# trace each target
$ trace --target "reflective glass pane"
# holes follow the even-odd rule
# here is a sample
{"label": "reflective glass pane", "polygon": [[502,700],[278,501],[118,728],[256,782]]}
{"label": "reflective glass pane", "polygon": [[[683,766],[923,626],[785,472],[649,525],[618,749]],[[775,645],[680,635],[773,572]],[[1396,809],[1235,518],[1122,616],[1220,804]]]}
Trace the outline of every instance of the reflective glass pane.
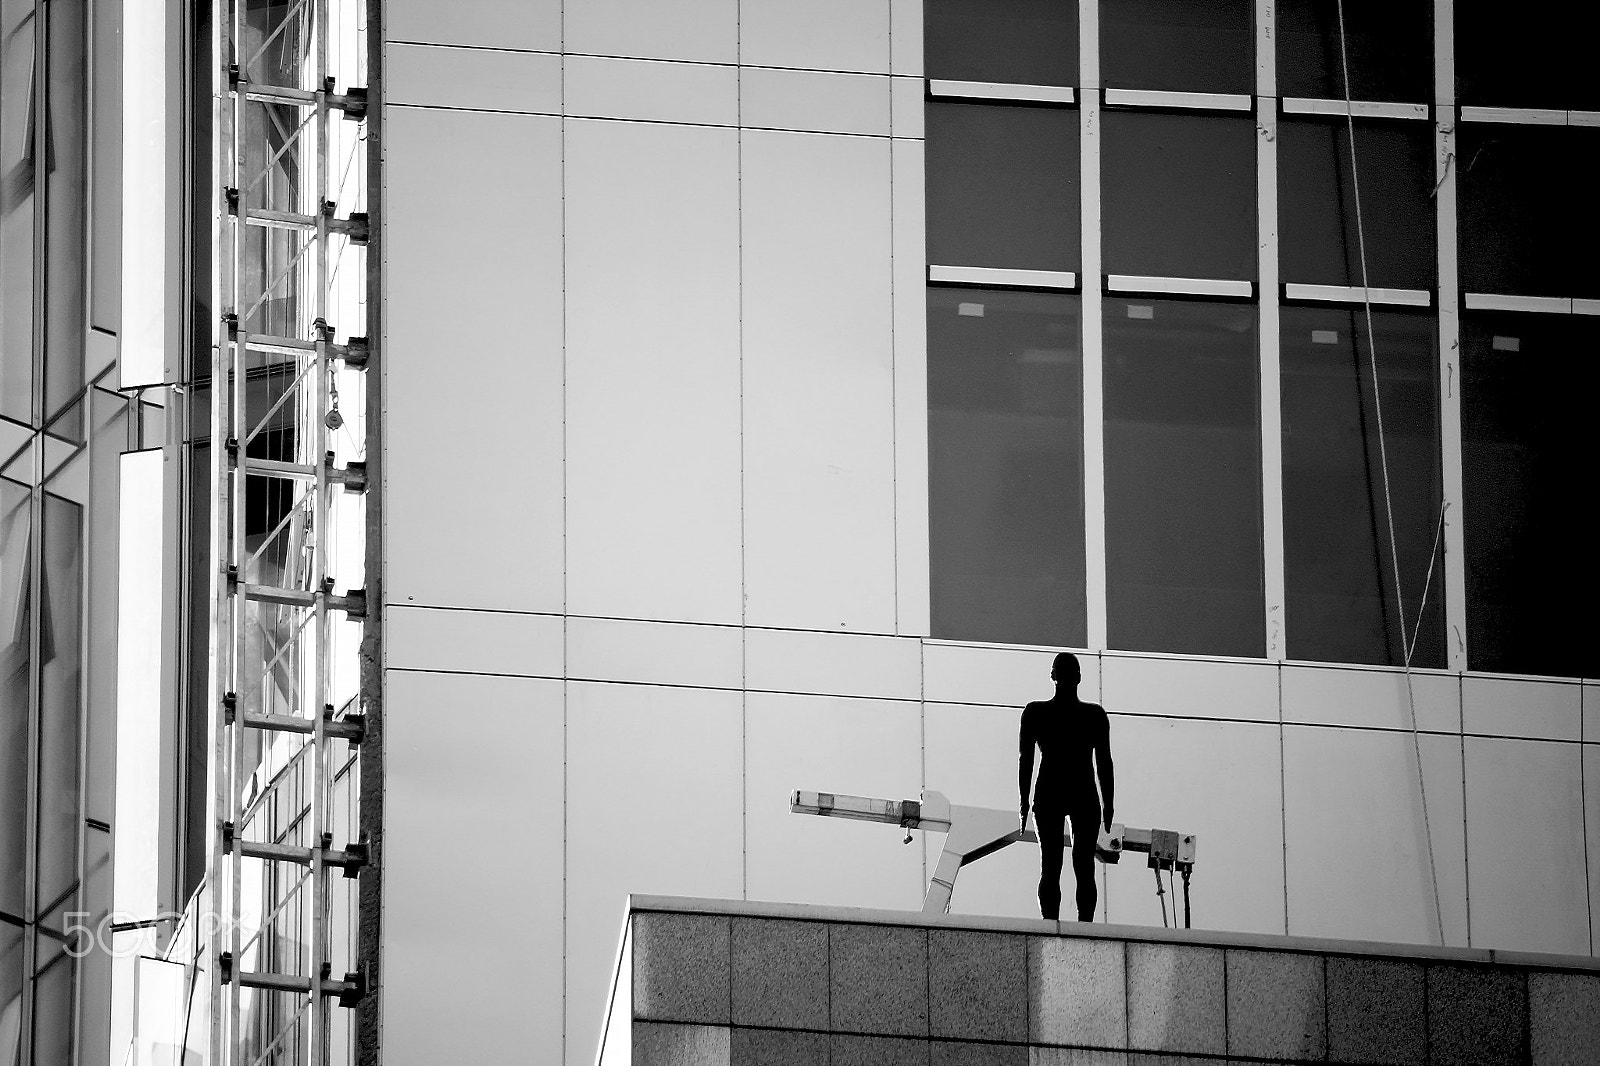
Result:
{"label": "reflective glass pane", "polygon": [[[1592,143],[1566,128],[1501,124],[1462,123],[1458,128],[1458,186],[1460,281],[1464,292],[1557,296],[1573,296],[1579,276],[1593,277],[1593,267],[1580,267],[1580,250],[1576,237],[1584,219],[1593,220],[1592,175],[1572,173],[1576,147]],[[1582,255],[1592,258],[1593,247],[1582,249]]]}
{"label": "reflective glass pane", "polygon": [[30,499],[28,487],[0,478],[0,911],[21,916],[24,906],[24,872],[26,867],[28,738],[31,623],[28,558],[30,553]]}
{"label": "reflective glass pane", "polygon": [[1597,456],[1592,409],[1600,377],[1594,353],[1600,350],[1600,328],[1591,317],[1466,314],[1462,326],[1462,416],[1468,658],[1469,669],[1564,676],[1600,677],[1600,655],[1592,607],[1600,595],[1589,505],[1595,489]]}
{"label": "reflective glass pane", "polygon": [[1106,87],[1135,89],[1246,94],[1254,92],[1254,51],[1253,8],[1251,0],[1102,0],[1100,8],[1102,74]]}
{"label": "reflective glass pane", "polygon": [[925,65],[928,78],[972,81],[1069,86],[1077,83],[1078,59],[1078,6],[1075,0],[927,0],[924,17]]}
{"label": "reflective glass pane", "polygon": [[1109,298],[1105,301],[1104,370],[1108,639],[1111,647],[1125,650],[1260,657],[1265,652],[1258,387],[1256,351],[1257,310],[1252,305]]}
{"label": "reflective glass pane", "polygon": [[[1444,561],[1435,551],[1442,497],[1438,407],[1437,320],[1429,313],[1374,312],[1370,344],[1365,314],[1358,308],[1284,307],[1281,312],[1281,361],[1286,620],[1290,659],[1394,665],[1405,662],[1403,643],[1414,643],[1413,666],[1444,667]],[[1387,500],[1392,501],[1404,618],[1398,609]],[[1378,393],[1374,393],[1372,350],[1377,352]],[[1378,423],[1378,399],[1382,399],[1382,441]]]}
{"label": "reflective glass pane", "polygon": [[[1278,126],[1281,278],[1288,282],[1340,285],[1362,285],[1361,259],[1364,248],[1370,286],[1418,289],[1433,289],[1436,276],[1436,251],[1432,128],[1421,123],[1363,123],[1355,126],[1355,158],[1352,164],[1348,127],[1343,120],[1284,120]],[[1354,191],[1360,182],[1359,225]]]}
{"label": "reflective glass pane", "polygon": [[23,947],[25,931],[23,926],[0,918],[0,1065],[9,1066],[19,1061],[22,1026]]}
{"label": "reflective glass pane", "polygon": [[1254,279],[1257,273],[1255,125],[1252,119],[1198,114],[1107,110],[1103,115],[1103,265],[1106,273],[1220,279]]}
{"label": "reflective glass pane", "polygon": [[[1346,95],[1343,69],[1348,65],[1350,85],[1349,97],[1354,100],[1427,102],[1433,99],[1433,5],[1424,3],[1393,3],[1386,0],[1280,0],[1274,5],[1276,14],[1278,91],[1284,97],[1343,99]],[[1345,45],[1341,51],[1340,20],[1342,6]]]}
{"label": "reflective glass pane", "polygon": [[927,247],[929,262],[937,264],[1069,271],[1078,269],[1080,240],[1078,112],[1071,109],[933,102],[926,107]]}
{"label": "reflective glass pane", "polygon": [[1600,83],[1593,75],[1594,44],[1600,37],[1600,6],[1588,3],[1563,5],[1543,18],[1526,9],[1514,13],[1499,5],[1456,0],[1455,9],[1455,56],[1458,102],[1468,105],[1594,110],[1600,109]]}
{"label": "reflective glass pane", "polygon": [[1071,295],[930,287],[928,294],[931,597],[934,636],[956,639],[1082,647],[1086,639],[1080,330],[1078,298]]}
{"label": "reflective glass pane", "polygon": [[[44,968],[36,975],[34,983],[33,1061],[37,1063],[72,1063],[72,1019],[73,977],[76,960],[64,954],[59,942],[41,934],[37,938],[37,957]],[[46,965],[46,959],[54,964]]]}
{"label": "reflective glass pane", "polygon": [[38,653],[40,668],[39,886],[38,906],[49,910],[76,880],[76,846],[79,818],[78,789],[82,569],[81,540],[82,507],[49,494],[44,497],[42,601]]}
{"label": "reflective glass pane", "polygon": [[[46,6],[49,43],[48,141],[46,246],[47,254],[45,357],[47,415],[55,415],[81,388],[84,375],[85,316],[86,162],[86,7],[82,3],[53,0]],[[78,441],[82,434],[82,408],[73,408],[56,420],[53,433]]]}
{"label": "reflective glass pane", "polygon": [[33,116],[35,31],[32,3],[21,0],[0,0],[0,413],[24,423],[32,423],[33,354],[32,341],[34,195],[36,176],[36,124]]}

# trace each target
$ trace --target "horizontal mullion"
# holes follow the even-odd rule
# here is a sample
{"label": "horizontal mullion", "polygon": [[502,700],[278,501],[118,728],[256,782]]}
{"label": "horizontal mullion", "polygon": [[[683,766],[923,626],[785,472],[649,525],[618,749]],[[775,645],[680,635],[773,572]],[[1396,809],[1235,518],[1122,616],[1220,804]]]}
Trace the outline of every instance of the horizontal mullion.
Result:
{"label": "horizontal mullion", "polygon": [[1569,113],[1565,110],[1471,106],[1461,106],[1460,117],[1463,122],[1502,123],[1543,125],[1567,125]]}
{"label": "horizontal mullion", "polygon": [[1107,106],[1170,108],[1221,111],[1251,111],[1253,107],[1252,97],[1246,94],[1204,93],[1152,90],[1108,89],[1104,89],[1104,101]]}
{"label": "horizontal mullion", "polygon": [[1574,309],[1574,301],[1569,298],[1497,294],[1465,293],[1464,304],[1467,310],[1497,310],[1552,314],[1571,314]]}
{"label": "horizontal mullion", "polygon": [[1283,98],[1280,103],[1285,114],[1319,115],[1364,118],[1387,118],[1411,120],[1428,120],[1430,112],[1428,104],[1372,101],[1351,101],[1309,98]]}
{"label": "horizontal mullion", "polygon": [[928,84],[928,96],[937,100],[981,99],[986,100],[1039,103],[1072,104],[1076,102],[1075,90],[1070,87],[1048,86],[1023,84],[960,81],[929,79]]}
{"label": "horizontal mullion", "polygon": [[1342,303],[1368,303],[1402,306],[1431,307],[1433,302],[1430,291],[1391,288],[1329,285],[1288,283],[1284,287],[1285,300]]}
{"label": "horizontal mullion", "polygon": [[1126,275],[1108,275],[1106,279],[1106,291],[1116,293],[1139,294],[1160,294],[1220,296],[1239,298],[1250,298],[1254,296],[1254,283],[1250,281]]}
{"label": "horizontal mullion", "polygon": [[938,265],[929,265],[928,278],[930,283],[960,284],[1018,288],[1034,288],[1075,291],[1079,282],[1075,272]]}

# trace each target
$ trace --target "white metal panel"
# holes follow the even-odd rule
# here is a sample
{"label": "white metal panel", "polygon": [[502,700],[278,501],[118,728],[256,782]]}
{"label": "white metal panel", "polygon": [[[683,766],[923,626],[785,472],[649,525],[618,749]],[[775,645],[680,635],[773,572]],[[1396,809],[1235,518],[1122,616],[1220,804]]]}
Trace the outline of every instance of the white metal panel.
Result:
{"label": "white metal panel", "polygon": [[1257,130],[1258,272],[1261,294],[1258,331],[1261,464],[1264,626],[1267,659],[1283,660],[1286,646],[1284,629],[1285,569],[1283,514],[1283,456],[1278,242],[1277,118],[1270,97],[1275,91],[1274,13],[1271,3],[1263,0],[1257,6],[1258,45],[1267,55],[1258,55],[1258,77],[1269,82],[1268,96],[1258,100]]}
{"label": "white metal panel", "polygon": [[[1127,717],[1112,714],[1110,741],[1118,770],[1115,817],[1127,825],[1164,828],[1197,835],[1197,857],[1192,887],[1193,921],[1200,928],[1272,933],[1285,932],[1279,732],[1275,725]],[[1131,855],[1108,871],[1109,921],[1150,926],[1162,921],[1152,873],[1138,856]],[[1170,921],[1173,897],[1166,899]]]}
{"label": "white metal panel", "polygon": [[[554,612],[562,610],[561,196],[559,119],[395,108],[387,115],[385,430],[386,591],[389,602]],[[463,225],[463,204],[493,213],[493,224]]]}
{"label": "white metal panel", "polygon": [[1344,117],[1425,120],[1431,116],[1428,104],[1366,101],[1353,101],[1322,99],[1285,98],[1281,101],[1283,113],[1291,114],[1327,115]]}
{"label": "white metal panel", "polygon": [[490,49],[389,44],[385,57],[384,94],[388,103],[531,113],[560,114],[562,94],[562,60],[559,55]]}
{"label": "white metal panel", "polygon": [[923,73],[924,45],[922,0],[890,0],[891,64],[893,73],[921,77]]}
{"label": "white metal panel", "polygon": [[[1408,694],[1405,675],[1401,671],[1286,664],[1282,668],[1281,693],[1284,720],[1291,723],[1409,730],[1411,726],[1411,698]],[[1456,675],[1414,671],[1411,680],[1418,727],[1426,731],[1456,733],[1461,729],[1459,679]]]}
{"label": "white metal panel", "polygon": [[[1018,737],[1021,704],[1014,709],[963,705],[928,705],[925,718],[926,787],[944,792],[952,803],[1016,810],[1018,806]],[[1040,856],[1037,844],[1014,844],[961,870],[951,902],[951,913],[996,915],[1017,918],[1031,918],[1039,916],[1037,896]],[[937,834],[927,834],[929,859],[936,861],[945,839]],[[1064,896],[1071,912],[1072,879],[1068,860]],[[1104,900],[1096,917],[1105,917]]]}
{"label": "white metal panel", "polygon": [[959,81],[932,79],[927,82],[927,94],[937,99],[985,99],[1037,103],[1073,104],[1076,99],[1076,90],[1071,87],[1006,83]]}
{"label": "white metal panel", "polygon": [[1600,743],[1600,684],[1585,682],[1581,689],[1582,713],[1582,740],[1591,743]]}
{"label": "white metal panel", "polygon": [[567,675],[571,678],[733,689],[742,688],[743,652],[741,631],[736,627],[574,617],[567,619]]}
{"label": "white metal panel", "polygon": [[891,132],[894,137],[922,139],[925,135],[925,104],[922,78],[898,77],[892,78],[891,97]]}
{"label": "white metal panel", "polygon": [[567,115],[735,126],[739,124],[739,96],[738,73],[735,67],[695,63],[618,59],[574,55],[565,57],[565,108]]}
{"label": "white metal panel", "polygon": [[739,23],[738,0],[676,0],[671,4],[655,0],[569,0],[564,7],[565,52],[572,53],[724,63],[736,63],[739,55]]}
{"label": "white metal panel", "polygon": [[1495,740],[1467,737],[1465,741],[1466,812],[1472,947],[1587,954],[1589,947],[1588,924],[1590,908],[1585,862],[1580,745],[1526,740]]}
{"label": "white metal panel", "polygon": [[558,615],[391,606],[385,607],[384,652],[386,668],[392,669],[491,674],[560,678],[563,674],[563,619]]}
{"label": "white metal panel", "polygon": [[931,282],[942,282],[1013,287],[1060,289],[1070,291],[1077,287],[1078,279],[1076,272],[984,267],[929,265],[927,279]]}
{"label": "white metal panel", "polygon": [[630,893],[736,898],[742,897],[743,816],[741,694],[714,691],[569,682],[567,754],[567,1063],[593,1063]]}
{"label": "white metal panel", "polygon": [[912,635],[928,634],[931,622],[929,552],[929,453],[927,389],[927,320],[924,269],[926,259],[925,152],[923,143],[895,141],[891,146],[892,193],[894,406],[896,633]]}
{"label": "white metal panel", "polygon": [[791,790],[804,789],[892,799],[918,799],[921,774],[920,715],[917,703],[752,693],[747,698],[746,724],[745,845],[748,856],[748,898],[825,905],[919,910],[924,892],[921,848],[902,845],[904,831],[893,825],[824,818],[791,813],[789,803]]}
{"label": "white metal panel", "polygon": [[887,73],[890,60],[890,0],[739,0],[740,62],[764,66],[805,68],[819,70]]}
{"label": "white metal panel", "polygon": [[1284,818],[1287,836],[1288,920],[1290,934],[1405,943],[1438,943],[1427,828],[1431,827],[1445,943],[1466,946],[1466,859],[1463,836],[1460,738],[1428,735],[1419,738],[1428,815],[1424,823],[1415,753],[1410,732],[1288,726],[1284,731]]}
{"label": "white metal panel", "polygon": [[[1022,708],[1028,702],[1052,698],[1053,690],[1050,674],[1055,652],[1050,650],[927,641],[924,650],[924,698],[929,701]],[[1095,653],[1076,653],[1082,676],[1079,697],[1088,702],[1100,702],[1100,659]]]}
{"label": "white metal panel", "polygon": [[572,614],[734,623],[740,620],[739,242],[737,133],[732,130],[653,124],[568,120],[566,139],[567,516],[569,600]]}
{"label": "white metal panel", "polygon": [[443,5],[434,0],[385,0],[383,11],[384,27],[387,40],[444,44],[475,45],[488,49],[526,49],[559,52],[561,48],[561,0],[461,0]]}
{"label": "white metal panel", "polygon": [[1104,92],[1104,102],[1106,106],[1128,106],[1235,111],[1249,111],[1253,105],[1249,94],[1236,94],[1151,90],[1138,90],[1107,88]]}
{"label": "white metal panel", "polygon": [[743,135],[742,180],[746,618],[752,625],[891,633],[895,628],[895,498],[889,144],[882,140],[746,131]]}
{"label": "white metal panel", "polygon": [[1103,694],[1108,710],[1141,715],[1168,715],[1277,722],[1279,705],[1277,669],[1275,664],[1191,659],[1174,659],[1107,654],[1103,661]]}
{"label": "white metal panel", "polygon": [[1577,741],[1581,739],[1582,717],[1582,690],[1579,684],[1496,678],[1468,675],[1462,678],[1462,710],[1463,730],[1469,734]]}
{"label": "white metal panel", "polygon": [[917,639],[853,634],[752,628],[745,630],[746,687],[755,690],[905,699],[921,698],[921,644]]}
{"label": "white metal panel", "polygon": [[1600,744],[1587,744],[1582,746],[1588,886],[1590,910],[1590,936],[1588,952],[1593,955],[1600,946]]}
{"label": "white metal panel", "polygon": [[[386,748],[384,951],[384,1060],[399,1066],[455,1061],[501,1061],[508,1045],[507,1019],[515,1018],[517,1052],[531,1061],[559,1062],[561,1047],[563,872],[562,839],[562,689],[559,681],[389,671],[386,682],[385,744]],[[471,935],[463,935],[463,889],[470,898]],[[467,729],[439,729],[447,717],[471,723]],[[446,973],[469,979],[439,980]]]}
{"label": "white metal panel", "polygon": [[171,201],[181,183],[175,180],[176,158],[168,134],[177,124],[168,87],[178,62],[173,31],[176,6],[123,0],[121,7],[122,128],[121,189],[121,287],[119,388],[147,386],[178,380],[180,347],[177,331],[178,226],[167,221],[178,206]]}
{"label": "white metal panel", "polygon": [[740,117],[744,127],[817,132],[888,136],[890,132],[890,79],[882,76],[749,67],[739,69]]}

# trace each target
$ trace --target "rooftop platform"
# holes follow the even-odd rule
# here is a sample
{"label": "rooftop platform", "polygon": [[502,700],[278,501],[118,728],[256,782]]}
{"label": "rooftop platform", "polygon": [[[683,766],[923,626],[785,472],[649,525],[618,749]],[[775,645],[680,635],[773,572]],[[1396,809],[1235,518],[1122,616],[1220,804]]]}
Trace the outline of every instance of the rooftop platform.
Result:
{"label": "rooftop platform", "polygon": [[1062,922],[1011,920],[749,902],[637,896],[631,899],[602,1046],[601,1066],[911,1066],[1186,1066],[1258,1063],[1415,1064],[1600,1064],[1600,958]]}

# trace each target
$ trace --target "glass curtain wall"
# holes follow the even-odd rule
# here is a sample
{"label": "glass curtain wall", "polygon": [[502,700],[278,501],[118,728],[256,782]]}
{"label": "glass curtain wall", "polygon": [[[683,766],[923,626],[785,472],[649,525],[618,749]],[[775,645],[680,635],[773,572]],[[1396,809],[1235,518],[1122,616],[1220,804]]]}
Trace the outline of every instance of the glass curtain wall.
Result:
{"label": "glass curtain wall", "polygon": [[[1592,613],[1597,571],[1572,512],[1594,483],[1596,444],[1584,426],[1600,320],[1600,203],[1584,184],[1600,154],[1600,108],[1592,78],[1577,77],[1597,16],[1561,31],[1459,2],[1445,33],[1436,33],[1433,4],[1387,5],[1348,0],[1106,0],[1081,2],[926,0],[927,219],[932,635],[946,639],[1076,647],[1103,631],[1107,649],[1583,677],[1597,674]],[[1435,98],[1435,39],[1453,39],[1457,105]],[[1078,72],[1083,25],[1098,27],[1099,84],[1084,88]],[[1466,558],[1446,558],[1446,528],[1462,529]],[[1460,293],[1459,315],[1440,315],[1440,293]],[[1445,597],[1449,567],[1467,594],[1454,604]],[[1104,608],[1088,595],[1103,571]]]}

